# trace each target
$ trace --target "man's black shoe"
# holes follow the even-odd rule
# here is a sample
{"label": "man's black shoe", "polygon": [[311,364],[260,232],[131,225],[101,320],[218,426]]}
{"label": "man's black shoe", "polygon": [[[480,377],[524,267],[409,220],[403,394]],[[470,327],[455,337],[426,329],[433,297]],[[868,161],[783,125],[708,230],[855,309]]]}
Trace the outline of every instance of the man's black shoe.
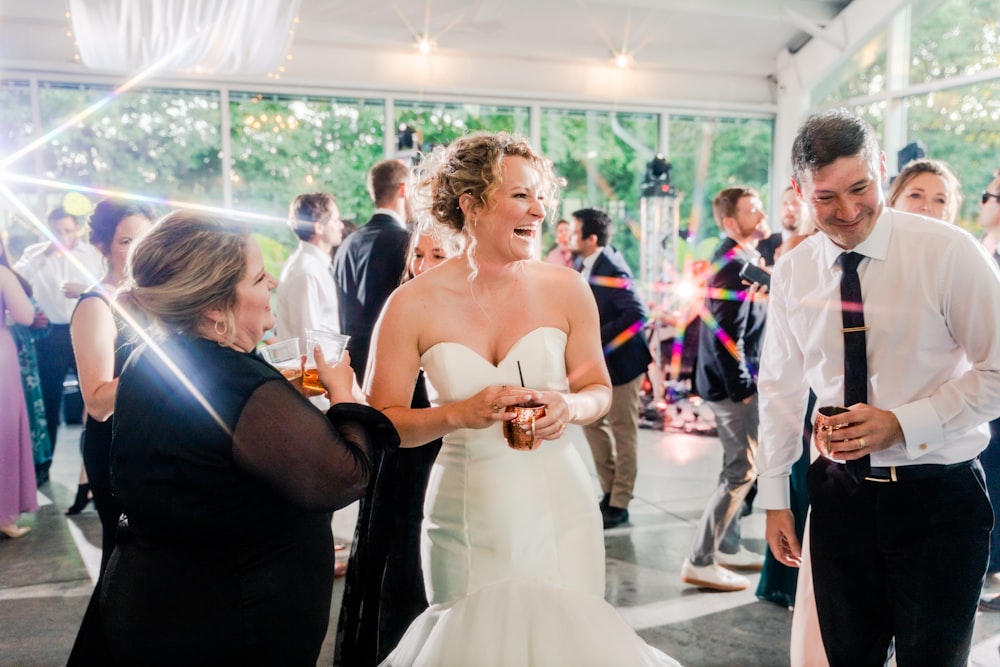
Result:
{"label": "man's black shoe", "polygon": [[626,509],[609,506],[602,512],[603,518],[603,525],[605,529],[613,528],[628,522],[629,518],[629,511]]}

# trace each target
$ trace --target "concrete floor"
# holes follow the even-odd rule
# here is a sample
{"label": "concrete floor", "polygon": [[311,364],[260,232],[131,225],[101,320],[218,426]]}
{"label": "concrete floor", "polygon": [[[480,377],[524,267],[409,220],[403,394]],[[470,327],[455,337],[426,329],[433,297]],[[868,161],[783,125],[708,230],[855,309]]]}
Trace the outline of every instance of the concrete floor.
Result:
{"label": "concrete floor", "polygon": [[[679,570],[689,548],[696,522],[717,479],[722,454],[715,437],[642,429],[640,433],[639,474],[629,525],[606,531],[607,563],[606,595],[644,639],[690,667],[749,666],[773,667],[787,665],[791,613],[785,608],[755,599],[756,575],[748,591],[729,593],[706,592],[680,583]],[[80,463],[78,449],[79,427],[63,427],[60,433],[51,481],[39,490],[40,511],[22,518],[21,524],[34,526],[30,535],[18,540],[0,539],[0,666],[39,666],[64,665],[92,588],[93,572],[100,560],[100,523],[92,506],[76,517],[63,516],[75,492]],[[980,667],[1000,665],[1000,613],[979,613],[976,623],[972,664]],[[763,514],[759,510],[743,520],[744,543],[753,551],[764,552]],[[331,624],[319,664],[332,665],[334,633],[342,587],[339,580],[335,588]],[[351,538],[357,508],[351,507],[335,514],[334,527],[338,540]],[[578,430],[579,449],[590,465],[589,453]],[[990,580],[987,591],[1000,593],[1000,581]]]}

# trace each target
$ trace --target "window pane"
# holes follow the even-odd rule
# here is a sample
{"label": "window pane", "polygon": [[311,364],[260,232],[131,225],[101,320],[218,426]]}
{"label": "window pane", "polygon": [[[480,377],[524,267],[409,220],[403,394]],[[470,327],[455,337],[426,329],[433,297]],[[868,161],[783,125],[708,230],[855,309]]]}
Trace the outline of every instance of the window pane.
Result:
{"label": "window pane", "polygon": [[[344,99],[232,93],[230,99],[233,168],[232,179],[234,206],[284,218],[294,197],[303,193],[325,191],[336,195],[342,217],[364,223],[374,208],[365,189],[366,175],[371,166],[383,157],[384,105],[381,100]],[[286,227],[281,224],[273,236],[292,245],[292,238]]]}
{"label": "window pane", "polygon": [[43,129],[47,131],[99,100],[107,98],[108,104],[56,135],[44,148],[45,177],[55,180],[154,197],[219,205],[222,200],[219,96],[217,92],[161,89],[137,90],[116,94],[108,87],[41,83],[40,104]]}
{"label": "window pane", "polygon": [[885,90],[886,82],[886,32],[882,31],[866,44],[858,49],[854,54],[823,81],[814,88],[811,94],[811,107],[828,106],[838,101],[856,97],[879,94]]}
{"label": "window pane", "polygon": [[1000,80],[987,83],[935,92],[927,95],[905,98],[905,106],[907,115],[908,141],[920,141],[926,147],[928,157],[945,160],[956,172],[965,194],[959,221],[962,226],[975,231],[978,209],[978,196],[991,180],[998,166],[997,157],[1000,151]]}
{"label": "window pane", "polygon": [[[0,107],[0,156],[8,156],[27,145],[32,139],[36,129],[32,120],[30,89],[26,81],[0,81],[0,99],[4,100]],[[18,258],[25,247],[38,239],[37,233],[6,198],[0,198],[0,233],[4,237],[12,264]],[[6,184],[19,200],[44,222],[45,206],[40,202],[39,187],[10,181]],[[11,173],[32,176],[36,175],[36,155],[28,153],[5,168]]]}
{"label": "window pane", "polygon": [[752,119],[723,119],[673,115],[670,120],[670,160],[673,165],[672,174],[675,187],[683,196],[681,200],[681,226],[688,228],[689,239],[698,240],[716,237],[719,231],[712,214],[712,199],[724,188],[735,186],[746,186],[758,189],[766,206],[773,136],[773,121]]}
{"label": "window pane", "polygon": [[910,83],[919,83],[987,71],[1000,67],[1000,35],[997,22],[1000,6],[996,0],[933,0],[915,3],[912,22],[911,37]]}
{"label": "window pane", "polygon": [[[606,210],[615,223],[612,242],[624,255],[635,274],[639,269],[639,210],[640,188],[645,176],[645,168],[656,152],[658,136],[658,114],[542,109],[542,152],[555,163],[557,173],[568,181],[561,198],[561,217],[568,217],[574,210],[589,207]],[[546,235],[543,251],[547,251],[552,242],[550,229]]]}
{"label": "window pane", "polygon": [[504,130],[519,136],[527,137],[530,131],[529,126],[530,111],[528,107],[403,101],[395,101],[395,117],[397,134],[409,131],[412,135],[414,149],[426,151],[438,145],[446,145],[458,137],[470,131],[483,130],[494,132]]}

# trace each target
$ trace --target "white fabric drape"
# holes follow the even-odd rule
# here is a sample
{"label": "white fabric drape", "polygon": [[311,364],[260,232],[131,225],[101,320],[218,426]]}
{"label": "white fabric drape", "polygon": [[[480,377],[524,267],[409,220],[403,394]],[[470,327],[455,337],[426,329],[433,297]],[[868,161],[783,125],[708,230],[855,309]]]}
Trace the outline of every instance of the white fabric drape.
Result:
{"label": "white fabric drape", "polygon": [[276,70],[284,61],[293,38],[294,19],[298,15],[300,0],[69,0],[73,28],[82,62],[88,67],[102,70],[132,72],[156,66],[163,72],[180,72],[262,74]]}

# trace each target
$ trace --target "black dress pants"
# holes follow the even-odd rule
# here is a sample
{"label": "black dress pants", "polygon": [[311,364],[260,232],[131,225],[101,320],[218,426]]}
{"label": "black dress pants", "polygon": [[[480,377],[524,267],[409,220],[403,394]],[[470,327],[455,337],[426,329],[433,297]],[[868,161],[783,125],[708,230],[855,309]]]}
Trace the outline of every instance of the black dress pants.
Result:
{"label": "black dress pants", "polygon": [[898,667],[921,665],[940,667],[966,665],[970,652],[974,620],[986,569],[993,517],[979,461],[935,478],[901,482],[853,482],[842,467],[822,457],[812,464],[807,478],[812,506],[810,541],[816,603],[822,637],[831,667],[883,666],[890,641],[894,638]]}
{"label": "black dress pants", "polygon": [[990,438],[988,446],[980,455],[980,461],[983,467],[990,498],[995,508],[995,518],[990,540],[990,555],[988,569],[989,573],[1000,572],[1000,521],[1000,512],[996,512],[996,507],[1000,500],[1000,417],[989,422]]}
{"label": "black dress pants", "polygon": [[70,328],[68,324],[52,324],[48,335],[36,341],[39,375],[48,431],[54,452],[56,445],[64,383],[68,371],[76,366],[71,341]]}

